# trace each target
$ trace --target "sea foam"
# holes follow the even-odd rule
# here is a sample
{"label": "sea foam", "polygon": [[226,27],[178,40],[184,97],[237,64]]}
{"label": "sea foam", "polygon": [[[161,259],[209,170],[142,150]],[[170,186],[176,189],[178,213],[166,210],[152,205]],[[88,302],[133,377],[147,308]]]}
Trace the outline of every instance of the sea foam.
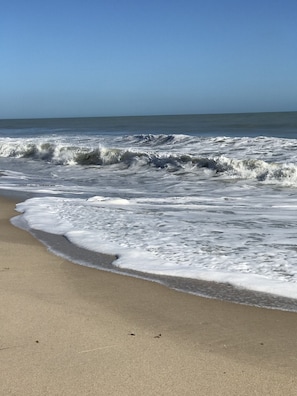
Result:
{"label": "sea foam", "polygon": [[[183,198],[173,197],[167,200],[147,198],[131,199],[112,198],[96,196],[89,199],[70,199],[51,197],[33,198],[17,205],[17,210],[23,213],[22,218],[30,228],[66,236],[72,243],[89,250],[116,255],[120,258],[113,263],[118,267],[131,269],[142,272],[231,283],[236,286],[293,298],[297,298],[297,270],[295,265],[297,257],[295,246],[296,238],[292,223],[295,208],[289,204],[281,206],[272,206],[266,211],[260,205],[253,210],[243,199],[208,201],[200,197]],[[185,217],[185,209],[189,213]]]}

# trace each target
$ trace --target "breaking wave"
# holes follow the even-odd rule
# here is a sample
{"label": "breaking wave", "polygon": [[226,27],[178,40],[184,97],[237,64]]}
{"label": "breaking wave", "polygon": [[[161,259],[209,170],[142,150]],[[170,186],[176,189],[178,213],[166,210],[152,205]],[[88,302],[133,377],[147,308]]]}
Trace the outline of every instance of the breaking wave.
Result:
{"label": "breaking wave", "polygon": [[[269,162],[257,159],[238,159],[223,155],[207,155],[187,154],[171,150],[173,143],[178,143],[191,137],[176,135],[137,135],[124,138],[130,141],[134,149],[107,148],[99,146],[95,148],[67,145],[50,142],[32,143],[14,142],[10,141],[0,144],[0,157],[6,157],[23,158],[36,161],[45,161],[49,163],[58,165],[103,166],[116,166],[116,169],[122,170],[134,167],[136,170],[145,167],[151,167],[169,172],[182,174],[189,173],[194,174],[204,172],[209,177],[219,177],[235,179],[251,179],[259,182],[274,183],[290,186],[297,186],[297,166],[293,163],[285,163]],[[158,146],[168,144],[168,152],[150,150],[145,152],[145,143]],[[136,146],[138,141],[141,145],[138,151]]]}

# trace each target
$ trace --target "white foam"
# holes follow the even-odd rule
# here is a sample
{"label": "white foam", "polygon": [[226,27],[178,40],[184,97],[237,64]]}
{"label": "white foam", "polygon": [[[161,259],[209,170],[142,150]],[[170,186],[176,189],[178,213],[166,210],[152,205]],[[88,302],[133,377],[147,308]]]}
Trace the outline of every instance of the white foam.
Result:
{"label": "white foam", "polygon": [[[295,264],[297,259],[295,230],[292,226],[292,208],[287,202],[282,209],[283,213],[276,212],[272,205],[265,211],[263,206],[254,207],[242,199],[228,200],[222,199],[214,205],[209,199],[204,201],[202,197],[177,197],[166,200],[149,198],[123,200],[97,196],[91,199],[33,198],[17,205],[17,210],[23,213],[23,217],[29,227],[52,233],[65,235],[71,242],[87,249],[108,254],[115,254],[120,256],[114,265],[144,272],[225,282],[249,289],[297,298],[297,269]],[[205,205],[198,205],[203,200]],[[235,202],[239,202],[238,206],[234,207]]]}

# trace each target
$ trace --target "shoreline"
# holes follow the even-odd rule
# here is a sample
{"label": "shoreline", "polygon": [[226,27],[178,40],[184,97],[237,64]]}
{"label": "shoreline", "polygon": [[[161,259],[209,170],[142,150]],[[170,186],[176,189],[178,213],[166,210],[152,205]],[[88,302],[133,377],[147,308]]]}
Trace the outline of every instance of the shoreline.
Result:
{"label": "shoreline", "polygon": [[117,267],[113,262],[118,258],[115,256],[90,251],[80,247],[72,243],[66,238],[62,236],[35,230],[30,230],[29,232],[38,240],[44,244],[52,253],[58,256],[63,257],[75,264],[84,266],[94,268],[100,271],[106,271],[162,284],[166,287],[184,293],[191,294],[205,298],[227,301],[238,304],[270,309],[275,309],[293,312],[297,312],[297,299],[292,299],[285,297],[236,287],[229,283],[222,283],[203,280],[164,275],[159,275],[137,271],[126,268]]}
{"label": "shoreline", "polygon": [[0,315],[2,319],[0,349],[2,373],[0,381],[0,393],[19,395],[119,395],[195,395],[200,394],[239,395],[295,395],[297,391],[296,373],[297,365],[296,354],[297,342],[296,337],[297,313],[271,310],[200,297],[186,293],[181,293],[158,283],[74,264],[63,258],[54,255],[28,232],[11,225],[10,220],[16,213],[13,208],[17,200],[0,197],[0,249],[1,255],[0,278]]}
{"label": "shoreline", "polygon": [[[167,287],[181,292],[191,294],[205,298],[215,299],[245,305],[293,312],[297,312],[297,299],[295,299],[283,296],[237,287],[229,283],[221,283],[219,282],[165,275],[160,275],[132,270],[128,268],[121,268],[112,263],[117,259],[116,255],[94,252],[80,247],[72,243],[63,236],[49,233],[37,230],[24,230],[29,233],[46,246],[49,251],[58,256],[70,261],[75,264],[95,268],[102,271],[106,271],[162,284]],[[8,190],[0,190],[0,197],[13,200],[17,203],[23,201],[36,195]],[[13,226],[21,228],[18,224]],[[19,216],[18,211],[14,215]]]}

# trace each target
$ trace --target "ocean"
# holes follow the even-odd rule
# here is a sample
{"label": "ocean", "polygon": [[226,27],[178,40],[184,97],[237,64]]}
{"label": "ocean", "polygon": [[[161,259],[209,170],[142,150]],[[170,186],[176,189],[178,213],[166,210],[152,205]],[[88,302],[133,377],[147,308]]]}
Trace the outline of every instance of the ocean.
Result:
{"label": "ocean", "polygon": [[[13,223],[26,229],[64,237],[74,246],[83,248],[90,252],[99,252],[117,256],[109,270],[131,273],[158,280],[164,277],[181,280],[179,289],[187,290],[187,284],[199,283],[190,292],[207,295],[199,289],[200,281],[220,285],[220,290],[226,289],[222,298],[237,300],[237,294],[228,298],[230,288],[255,296],[254,305],[263,305],[260,300],[264,294],[273,301],[284,298],[297,302],[297,112],[271,113],[91,118],[16,120],[0,120],[0,189],[3,194],[9,192],[23,196],[23,201],[17,205],[18,216]],[[80,264],[100,267],[100,263],[91,263],[80,258]]]}

